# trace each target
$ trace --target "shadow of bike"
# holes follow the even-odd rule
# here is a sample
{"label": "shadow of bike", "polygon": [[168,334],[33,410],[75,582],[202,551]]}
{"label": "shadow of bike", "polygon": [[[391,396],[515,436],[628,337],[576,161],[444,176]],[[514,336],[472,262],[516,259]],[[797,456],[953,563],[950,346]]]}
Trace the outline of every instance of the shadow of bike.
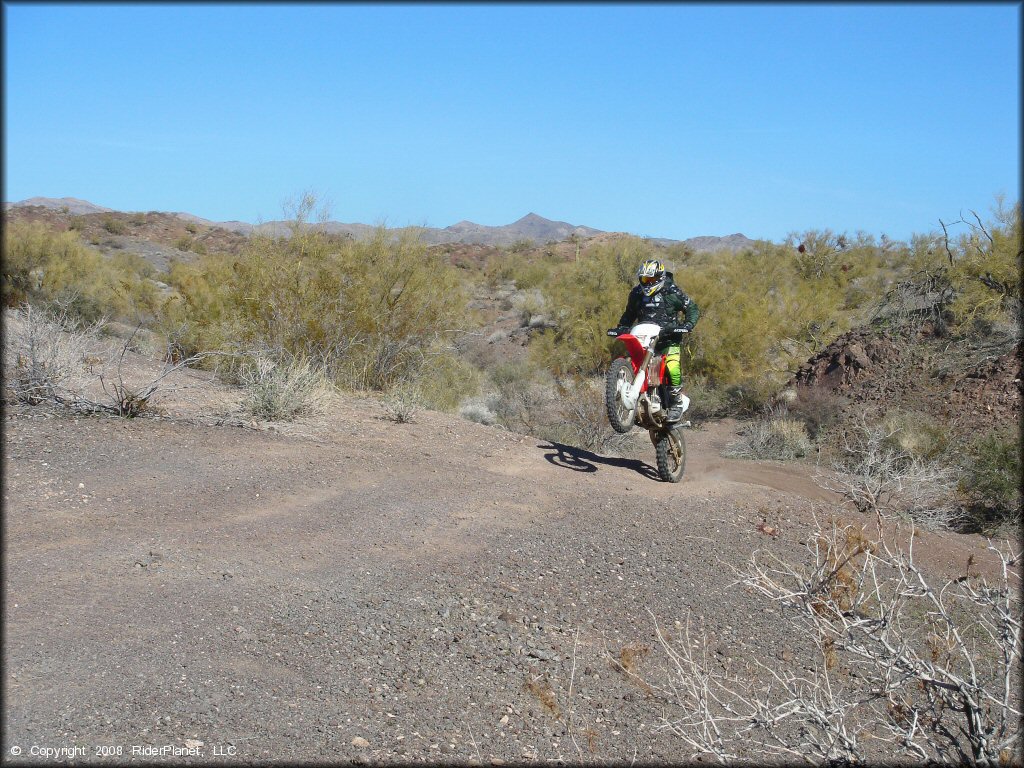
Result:
{"label": "shadow of bike", "polygon": [[605,457],[575,446],[570,446],[553,442],[546,444],[539,444],[538,448],[552,451],[543,456],[547,461],[557,466],[581,472],[596,472],[599,464],[630,469],[650,479],[660,479],[656,469],[644,461],[612,457]]}

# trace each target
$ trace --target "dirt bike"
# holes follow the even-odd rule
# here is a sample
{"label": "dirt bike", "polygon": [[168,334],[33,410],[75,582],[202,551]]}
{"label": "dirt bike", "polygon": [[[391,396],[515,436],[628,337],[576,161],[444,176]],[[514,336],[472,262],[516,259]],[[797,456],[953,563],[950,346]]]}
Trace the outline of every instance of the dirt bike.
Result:
{"label": "dirt bike", "polygon": [[[625,345],[628,356],[614,359],[606,374],[605,398],[607,414],[613,430],[623,434],[638,425],[647,429],[656,452],[658,476],[665,482],[680,482],[685,469],[686,447],[682,429],[691,423],[669,422],[666,417],[667,409],[662,405],[669,400],[669,385],[664,356],[654,351],[657,340],[663,329],[655,323],[640,323],[624,334],[613,329],[608,331],[609,336],[614,336]],[[683,394],[683,412],[689,407],[689,399]]]}

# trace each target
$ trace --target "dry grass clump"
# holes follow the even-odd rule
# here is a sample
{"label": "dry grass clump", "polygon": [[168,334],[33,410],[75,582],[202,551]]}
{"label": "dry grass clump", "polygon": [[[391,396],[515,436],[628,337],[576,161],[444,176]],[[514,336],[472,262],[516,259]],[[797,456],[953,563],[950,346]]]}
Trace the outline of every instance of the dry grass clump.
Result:
{"label": "dry grass clump", "polygon": [[404,383],[393,388],[384,404],[385,412],[388,419],[399,424],[412,423],[415,419],[416,413],[420,410],[423,404],[423,399],[419,388],[412,384]]}
{"label": "dry grass clump", "polygon": [[723,453],[727,456],[737,458],[788,461],[806,456],[812,451],[812,444],[803,421],[790,416],[784,409],[770,411],[766,417],[750,424],[744,429],[740,440],[729,445]]}
{"label": "dry grass clump", "polygon": [[316,411],[329,389],[329,383],[322,369],[314,366],[307,360],[299,358],[286,362],[277,362],[259,352],[241,364],[239,378],[246,395],[243,408],[254,418],[278,421],[290,420],[300,415]]}
{"label": "dry grass clump", "polygon": [[926,414],[912,412],[890,411],[882,423],[891,436],[889,440],[894,449],[909,456],[924,459],[934,459],[942,455],[948,447],[950,435],[947,427]]}

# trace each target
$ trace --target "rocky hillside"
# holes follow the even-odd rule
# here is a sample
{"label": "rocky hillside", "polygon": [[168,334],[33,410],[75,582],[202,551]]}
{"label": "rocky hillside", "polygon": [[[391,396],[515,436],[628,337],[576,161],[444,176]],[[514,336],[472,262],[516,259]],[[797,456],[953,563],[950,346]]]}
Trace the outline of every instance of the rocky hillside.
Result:
{"label": "rocky hillside", "polygon": [[1007,427],[1019,422],[1021,389],[1021,343],[1018,335],[1009,332],[993,333],[985,342],[962,340],[953,344],[926,325],[910,338],[875,325],[856,329],[842,336],[805,363],[799,370],[791,383],[799,391],[815,390],[832,395],[847,418],[867,407],[879,413],[889,410],[922,414],[950,425],[962,433],[979,433],[992,428]]}

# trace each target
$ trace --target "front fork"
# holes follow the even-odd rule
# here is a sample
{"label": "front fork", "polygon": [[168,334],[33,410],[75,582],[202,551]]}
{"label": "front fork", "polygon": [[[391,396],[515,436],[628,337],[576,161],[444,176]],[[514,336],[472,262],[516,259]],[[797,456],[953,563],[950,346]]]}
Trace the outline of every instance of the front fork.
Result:
{"label": "front fork", "polygon": [[642,361],[632,382],[622,393],[622,403],[630,410],[635,409],[640,394],[643,389],[646,380],[647,372],[647,368],[653,353],[652,349],[648,348]]}

